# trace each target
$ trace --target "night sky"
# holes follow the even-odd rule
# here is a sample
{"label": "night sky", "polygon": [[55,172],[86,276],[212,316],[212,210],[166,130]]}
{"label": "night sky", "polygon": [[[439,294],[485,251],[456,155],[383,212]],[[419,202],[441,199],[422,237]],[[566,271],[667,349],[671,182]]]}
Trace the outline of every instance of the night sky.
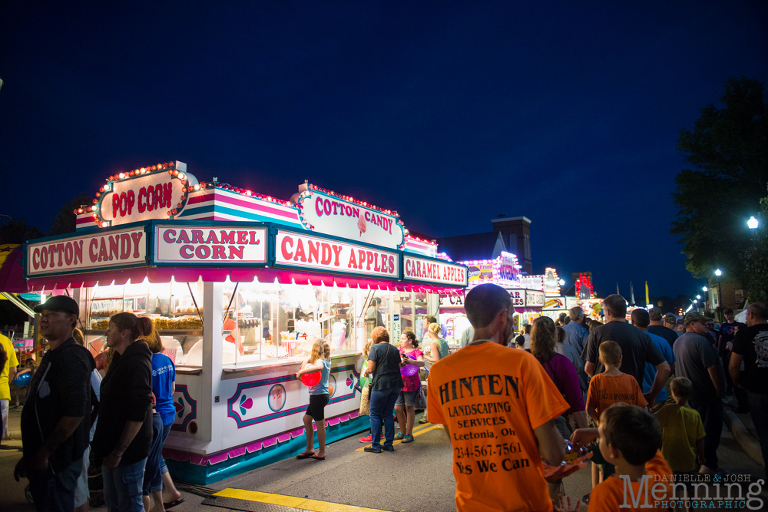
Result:
{"label": "night sky", "polygon": [[85,8],[7,0],[0,8],[0,169],[5,185],[0,214],[24,219],[46,231],[60,206],[81,191],[92,197],[108,175],[163,161],[181,160],[200,181],[219,180],[288,200],[304,180],[399,212],[408,228],[434,237],[492,231],[491,220],[501,214],[530,218],[534,273],[554,265],[569,282],[571,271],[592,271],[597,293],[628,292],[632,280],[639,298],[647,279],[652,295],[696,294],[703,282],[693,280],[685,269],[681,247],[668,231],[675,212],[671,198],[676,173],[685,168],[684,155],[675,149],[679,129],[691,129],[703,106],[720,100],[728,76],[746,76],[768,84],[768,3],[761,1],[715,2],[207,2],[126,2],[89,2]]}

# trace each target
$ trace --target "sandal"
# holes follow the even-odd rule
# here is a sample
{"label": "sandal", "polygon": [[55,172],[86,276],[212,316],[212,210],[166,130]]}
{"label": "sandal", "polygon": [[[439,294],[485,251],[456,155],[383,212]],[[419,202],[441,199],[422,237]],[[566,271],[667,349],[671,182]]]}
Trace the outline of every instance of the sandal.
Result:
{"label": "sandal", "polygon": [[396,440],[402,440],[404,438],[404,434],[401,432],[400,432],[393,438]]}
{"label": "sandal", "polygon": [[296,459],[300,459],[298,460],[312,458],[316,455],[315,454],[314,452],[305,452],[296,456]]}

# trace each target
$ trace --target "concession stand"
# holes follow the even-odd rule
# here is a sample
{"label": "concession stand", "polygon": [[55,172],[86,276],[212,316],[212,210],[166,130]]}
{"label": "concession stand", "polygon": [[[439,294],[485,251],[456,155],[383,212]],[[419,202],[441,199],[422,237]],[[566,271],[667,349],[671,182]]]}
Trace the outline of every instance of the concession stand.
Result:
{"label": "concession stand", "polygon": [[[497,258],[489,260],[475,260],[459,262],[467,267],[469,288],[486,283],[494,283],[506,289],[510,294],[515,309],[514,322],[514,330],[520,330],[523,325],[532,323],[533,319],[541,315],[545,302],[545,276],[529,276],[521,274],[521,268],[516,255],[503,251]],[[449,344],[458,344],[461,334],[470,324],[466,317],[463,302],[463,296],[458,296],[454,294],[446,294],[440,297],[440,312],[439,321],[442,326]]]}
{"label": "concession stand", "polygon": [[382,324],[394,334],[422,323],[427,312],[436,313],[439,296],[461,294],[467,285],[467,267],[438,257],[436,243],[411,236],[397,213],[304,182],[288,202],[214,180],[200,183],[181,162],[166,162],[110,176],[91,204],[77,209],[77,232],[69,235],[29,241],[25,246],[25,276],[30,290],[71,295],[79,304],[88,347],[96,356],[103,348],[110,315],[127,310],[153,319],[168,356],[176,362],[175,420],[163,451],[176,478],[204,485],[296,454],[305,446],[302,418],[309,401],[308,388],[294,377],[317,337],[327,339],[331,347],[330,401],[326,409],[327,443],[369,428],[368,416],[358,417],[363,347],[373,328]]}

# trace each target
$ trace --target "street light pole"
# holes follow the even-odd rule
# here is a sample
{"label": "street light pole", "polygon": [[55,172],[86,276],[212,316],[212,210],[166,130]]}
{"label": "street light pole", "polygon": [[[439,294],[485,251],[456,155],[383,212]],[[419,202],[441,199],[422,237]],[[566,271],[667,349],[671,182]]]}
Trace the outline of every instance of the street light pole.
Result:
{"label": "street light pole", "polygon": [[723,307],[722,303],[721,288],[721,280],[722,272],[720,269],[716,269],[715,274],[718,278],[718,307]]}

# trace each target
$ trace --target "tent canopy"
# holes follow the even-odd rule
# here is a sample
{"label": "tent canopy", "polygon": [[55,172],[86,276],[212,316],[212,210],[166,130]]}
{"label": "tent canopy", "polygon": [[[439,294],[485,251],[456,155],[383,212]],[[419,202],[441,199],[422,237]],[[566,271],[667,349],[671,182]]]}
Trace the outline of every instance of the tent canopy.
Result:
{"label": "tent canopy", "polygon": [[2,244],[0,247],[0,292],[16,293],[27,292],[27,285],[24,279],[22,264],[22,247],[18,244]]}

